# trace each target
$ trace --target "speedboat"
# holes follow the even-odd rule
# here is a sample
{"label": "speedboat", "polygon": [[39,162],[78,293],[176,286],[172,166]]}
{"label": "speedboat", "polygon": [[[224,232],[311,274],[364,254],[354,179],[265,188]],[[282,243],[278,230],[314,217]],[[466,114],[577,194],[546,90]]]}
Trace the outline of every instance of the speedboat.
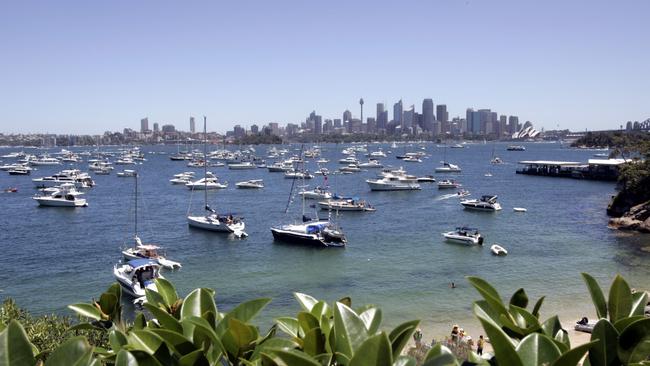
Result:
{"label": "speedboat", "polygon": [[184,172],[182,173],[176,174],[175,173],[174,178],[170,179],[170,183],[179,185],[182,184],[184,185],[191,182],[191,181],[194,177],[194,172]]}
{"label": "speedboat", "polygon": [[336,200],[330,200],[318,202],[318,206],[323,210],[353,211],[376,211],[376,209],[365,201],[356,199],[340,199]]}
{"label": "speedboat", "polygon": [[146,295],[145,289],[157,291],[154,280],[157,278],[163,278],[160,274],[160,265],[156,260],[146,259],[134,259],[122,264],[115,264],[113,272],[114,276],[126,294],[138,298]]}
{"label": "speedboat", "polygon": [[325,158],[320,158],[322,159],[319,159],[316,161],[318,164],[322,164],[329,163],[329,160]]}
{"label": "speedboat", "polygon": [[244,181],[236,183],[236,187],[238,188],[251,189],[264,188],[263,180],[261,179],[255,179],[257,180],[252,180]]}
{"label": "speedboat", "polygon": [[276,162],[269,166],[267,166],[268,171],[271,172],[285,172],[289,171],[293,169],[293,165],[292,162]]}
{"label": "speedboat", "polygon": [[514,212],[518,212],[522,213],[523,212],[527,212],[527,209],[526,208],[518,207],[514,207],[513,210]]}
{"label": "speedboat", "polygon": [[232,163],[228,164],[228,168],[232,170],[239,170],[252,169],[256,169],[257,167],[256,165],[251,162],[242,162],[240,163]]}
{"label": "speedboat", "polygon": [[136,163],[136,162],[133,158],[124,156],[118,159],[115,162],[116,165],[135,165]]}
{"label": "speedboat", "polygon": [[527,149],[524,146],[520,145],[511,145],[507,147],[508,152],[509,151],[524,151]]}
{"label": "speedboat", "polygon": [[326,176],[330,174],[329,170],[327,168],[323,167],[319,169],[318,169],[313,173],[316,175],[321,175]]}
{"label": "speedboat", "polygon": [[304,190],[298,193],[302,196],[306,199],[327,200],[332,198],[332,194],[327,188],[317,187],[312,190]]}
{"label": "speedboat", "polygon": [[466,200],[460,201],[464,208],[469,209],[484,211],[489,211],[494,212],[502,209],[501,205],[497,201],[496,203],[497,197],[496,195],[483,195],[480,199],[476,199]]}
{"label": "speedboat", "polygon": [[33,199],[37,201],[41,206],[64,207],[86,207],[87,203],[86,199],[76,197],[84,193],[76,191],[74,183],[67,183],[61,185],[57,190],[51,193],[47,194],[34,196]]}
{"label": "speedboat", "polygon": [[387,157],[386,153],[384,153],[381,149],[377,151],[374,151],[368,154],[368,156],[373,157]]}
{"label": "speedboat", "polygon": [[284,177],[287,179],[311,179],[315,177],[306,171],[302,171],[293,170],[285,172]]}
{"label": "speedboat", "polygon": [[461,186],[462,185],[458,182],[452,179],[444,179],[446,180],[438,181],[437,184],[438,189],[455,189]]}
{"label": "speedboat", "polygon": [[168,260],[161,252],[161,247],[150,244],[142,244],[140,238],[136,236],[135,241],[135,247],[128,248],[122,251],[124,258],[128,261],[138,259],[147,259],[155,261],[162,267],[170,269],[181,268],[181,264],[179,262]]}
{"label": "speedboat", "polygon": [[353,156],[348,156],[348,157],[340,159],[338,162],[341,164],[358,164],[358,160]]}
{"label": "speedboat", "polygon": [[94,161],[88,165],[88,169],[91,171],[97,171],[112,170],[114,169],[111,163],[110,162]]}
{"label": "speedboat", "polygon": [[479,230],[475,228],[463,227],[458,227],[453,231],[447,232],[442,234],[448,241],[457,242],[465,244],[475,244],[482,245],[484,240],[483,236],[477,231]]}
{"label": "speedboat", "polygon": [[76,169],[71,169],[69,170],[64,170],[51,176],[32,179],[33,184],[38,188],[45,187],[50,187],[67,183],[72,183],[78,188],[83,188],[95,186],[95,183],[87,173],[83,173]]}
{"label": "speedboat", "polygon": [[442,162],[443,165],[439,167],[435,168],[435,172],[442,173],[454,173],[461,172],[461,168],[457,165],[446,162]]}
{"label": "speedboat", "polygon": [[345,235],[339,228],[335,226],[328,220],[316,220],[295,224],[291,224],[271,227],[271,231],[274,238],[276,240],[292,244],[296,244],[319,247],[345,247],[347,242]]}
{"label": "speedboat", "polygon": [[504,256],[508,254],[508,251],[504,248],[498,244],[493,244],[490,248],[491,252],[495,255],[500,256]]}
{"label": "speedboat", "polygon": [[201,190],[220,189],[227,188],[228,185],[227,182],[223,183],[219,183],[217,176],[210,172],[205,173],[205,177],[195,181],[191,181],[185,184],[188,189],[195,190]]}

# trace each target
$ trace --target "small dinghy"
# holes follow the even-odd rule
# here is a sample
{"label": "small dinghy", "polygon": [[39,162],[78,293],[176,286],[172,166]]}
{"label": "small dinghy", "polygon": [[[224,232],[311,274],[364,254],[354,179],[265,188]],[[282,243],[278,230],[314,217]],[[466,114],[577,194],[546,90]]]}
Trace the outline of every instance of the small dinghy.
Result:
{"label": "small dinghy", "polygon": [[526,208],[518,207],[514,207],[513,210],[515,212],[527,212],[527,209]]}
{"label": "small dinghy", "polygon": [[507,250],[501,246],[497,244],[493,244],[490,248],[490,249],[494,255],[500,256],[504,256],[508,254]]}
{"label": "small dinghy", "polygon": [[589,321],[587,317],[583,317],[581,320],[577,321],[575,326],[574,327],[575,330],[587,333],[592,333],[595,325],[595,323]]}

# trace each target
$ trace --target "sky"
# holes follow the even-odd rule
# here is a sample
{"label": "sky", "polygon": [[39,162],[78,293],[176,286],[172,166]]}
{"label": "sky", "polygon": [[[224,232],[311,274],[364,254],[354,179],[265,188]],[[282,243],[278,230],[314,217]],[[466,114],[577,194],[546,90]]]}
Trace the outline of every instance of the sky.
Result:
{"label": "sky", "polygon": [[446,104],[451,118],[465,115],[466,108],[490,108],[500,114],[519,116],[521,123],[529,119],[537,128],[583,130],[615,129],[626,122],[650,118],[650,1],[551,0],[541,1],[526,0],[318,1],[122,1],[26,1],[0,2],[0,133],[34,132],[92,134],[140,127],[140,118],[149,117],[149,123],[174,124],[180,130],[189,130],[189,116],[207,116],[209,130],[223,132],[237,125],[302,122],[313,109],[324,118],[340,118],[347,108],[358,118],[360,97],[365,98],[364,118],[375,116],[375,104],[382,101],[390,112],[399,99],[421,111],[423,98],[432,98],[435,104]]}

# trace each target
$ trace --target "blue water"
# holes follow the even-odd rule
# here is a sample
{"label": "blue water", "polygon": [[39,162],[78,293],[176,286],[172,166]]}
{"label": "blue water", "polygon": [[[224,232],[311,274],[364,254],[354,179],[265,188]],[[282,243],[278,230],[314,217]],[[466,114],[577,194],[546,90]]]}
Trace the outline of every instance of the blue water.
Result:
{"label": "blue water", "polygon": [[[463,210],[457,198],[438,200],[439,195],[453,192],[438,190],[434,184],[423,183],[421,192],[371,192],[364,180],[375,175],[377,170],[328,178],[331,187],[341,194],[360,196],[378,209],[371,213],[343,213],[340,222],[350,241],[346,249],[314,249],[274,243],[269,227],[299,218],[301,203],[297,198],[286,216],[284,211],[292,181],[265,169],[233,171],[223,167],[210,169],[230,184],[228,189],[208,192],[210,204],[218,209],[238,212],[245,217],[249,237],[243,240],[188,228],[185,218],[189,209],[200,213],[204,194],[168,183],[173,174],[193,169],[154,152],[175,153],[176,147],[142,147],[148,161],[136,167],[141,175],[140,235],[145,242],[156,242],[167,248],[168,258],[182,262],[182,270],[166,274],[182,295],[199,286],[217,289],[217,305],[224,311],[244,300],[259,297],[274,298],[263,318],[292,314],[299,310],[291,293],[298,290],[329,301],[351,295],[355,304],[375,303],[382,307],[388,325],[415,318],[437,326],[471,319],[471,302],[479,297],[463,278],[471,274],[491,280],[505,297],[524,286],[533,299],[547,294],[545,311],[577,315],[592,308],[579,272],[590,272],[607,288],[615,273],[622,273],[635,288],[647,288],[650,271],[650,253],[640,249],[650,246],[650,236],[624,234],[607,229],[606,204],[615,192],[613,183],[516,175],[517,161],[534,159],[586,161],[594,151],[564,149],[558,144],[527,144],[524,152],[509,152],[504,144],[472,144],[464,149],[444,149],[425,143],[428,156],[422,163],[403,163],[393,157],[406,151],[419,151],[419,144],[392,149],[387,145],[370,144],[369,149],[395,150],[382,163],[406,168],[410,174],[456,177],[474,197],[484,194],[497,194],[504,209],[497,213],[480,213]],[[41,167],[29,177],[16,177],[0,171],[0,187],[18,186],[19,193],[0,193],[3,212],[0,216],[0,298],[11,297],[34,313],[70,313],[64,306],[96,297],[113,282],[112,267],[120,258],[120,249],[133,235],[133,179],[95,175],[97,185],[86,193],[90,207],[73,209],[41,208],[30,198],[35,192],[30,178],[48,175],[64,167]],[[477,227],[486,236],[486,246],[468,247],[444,242],[441,233],[462,224]],[[449,176],[432,172],[444,157],[462,167],[463,173]],[[324,145],[323,155],[332,161],[326,167],[335,171],[344,145]],[[264,179],[266,187],[261,190],[235,189],[234,182],[249,179]],[[492,257],[488,247],[497,241],[510,251],[507,257]],[[493,147],[507,164],[490,166]],[[527,207],[528,213],[513,213],[512,207]],[[324,179],[318,175],[310,184],[322,184]],[[257,148],[259,155],[266,155],[266,146]],[[0,149],[1,155],[16,149]],[[452,280],[459,288],[448,288]],[[315,162],[307,165],[314,171]]]}

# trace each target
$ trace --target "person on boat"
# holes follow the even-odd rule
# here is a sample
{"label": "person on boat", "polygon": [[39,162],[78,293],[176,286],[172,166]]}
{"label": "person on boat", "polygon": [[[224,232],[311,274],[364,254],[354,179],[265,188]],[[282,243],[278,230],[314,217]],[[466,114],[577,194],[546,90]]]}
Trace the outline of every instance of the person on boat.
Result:
{"label": "person on boat", "polygon": [[456,289],[456,286],[454,282],[451,282],[450,284],[450,288],[454,289],[455,287]]}

